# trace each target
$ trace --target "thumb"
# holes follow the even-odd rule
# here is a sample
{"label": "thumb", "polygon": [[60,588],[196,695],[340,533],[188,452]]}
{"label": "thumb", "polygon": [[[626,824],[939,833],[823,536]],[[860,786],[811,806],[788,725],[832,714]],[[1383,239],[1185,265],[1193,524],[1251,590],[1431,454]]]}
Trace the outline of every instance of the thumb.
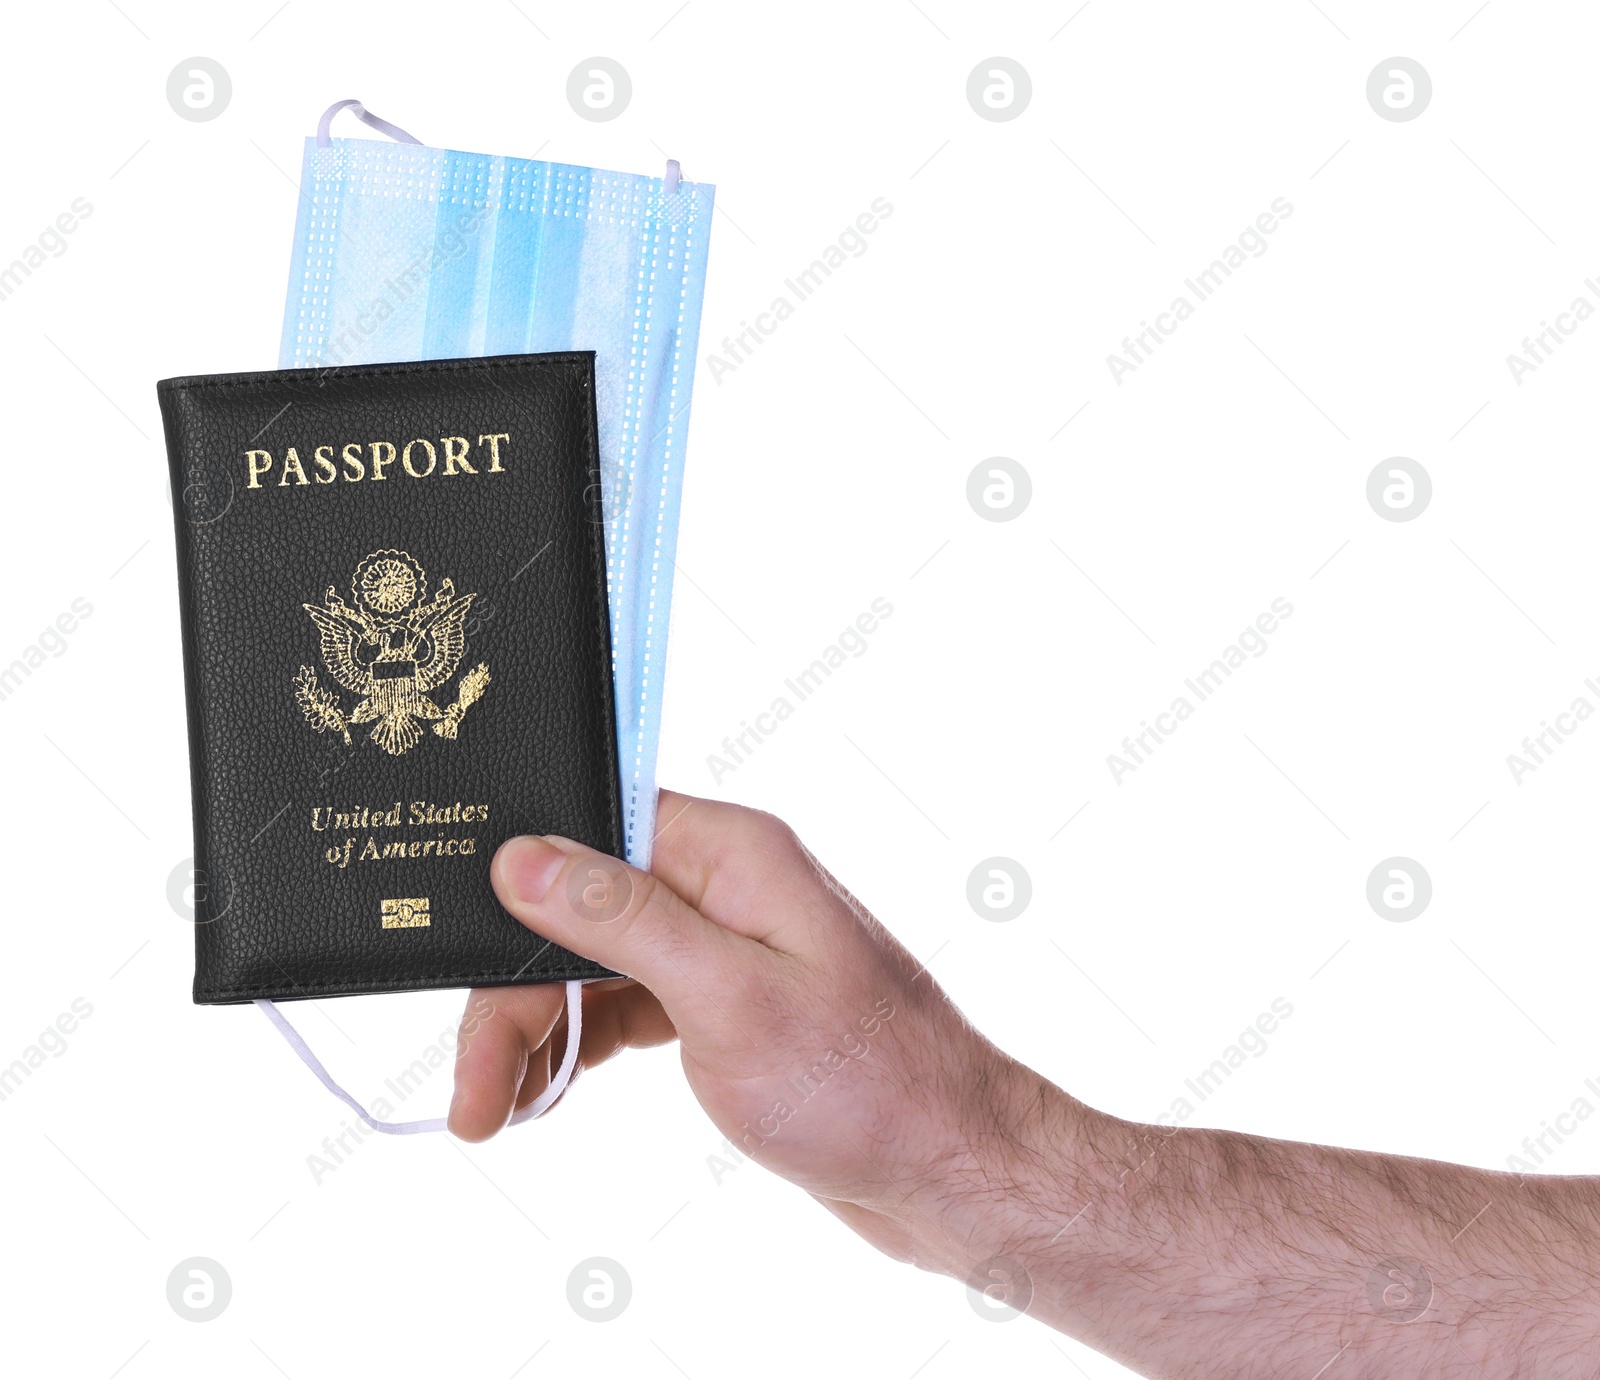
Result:
{"label": "thumb", "polygon": [[658,878],[574,841],[552,836],[520,836],[503,843],[492,862],[491,881],[499,900],[512,916],[539,935],[644,983],[659,999],[681,1034],[716,1025],[716,993],[747,988],[753,968],[770,963],[776,956],[763,944],[715,924],[678,896]]}

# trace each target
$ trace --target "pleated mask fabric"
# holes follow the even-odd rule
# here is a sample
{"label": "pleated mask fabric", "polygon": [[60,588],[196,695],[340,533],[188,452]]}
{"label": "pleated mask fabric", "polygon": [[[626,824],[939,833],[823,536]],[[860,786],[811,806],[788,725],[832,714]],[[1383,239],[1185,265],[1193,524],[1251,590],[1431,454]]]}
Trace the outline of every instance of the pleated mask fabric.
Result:
{"label": "pleated mask fabric", "polygon": [[570,350],[594,350],[616,706],[627,861],[648,869],[653,835],[662,689],[685,453],[715,188],[680,180],[675,162],[659,177],[379,140],[330,137],[331,115],[348,104],[370,124],[403,140],[411,137],[349,101],[327,113],[316,138],[307,139],[279,362],[283,369]]}

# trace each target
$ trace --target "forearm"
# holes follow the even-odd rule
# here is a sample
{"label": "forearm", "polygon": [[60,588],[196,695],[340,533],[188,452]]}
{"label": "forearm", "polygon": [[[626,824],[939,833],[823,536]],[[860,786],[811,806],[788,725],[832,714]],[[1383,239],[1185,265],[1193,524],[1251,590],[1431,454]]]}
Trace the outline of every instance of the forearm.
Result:
{"label": "forearm", "polygon": [[[1396,1376],[1451,1380],[1589,1380],[1600,1360],[1600,1179],[1529,1178],[1204,1130],[1130,1124],[1089,1109],[997,1050],[961,1016],[919,964],[774,820],[732,807],[663,796],[663,816],[686,823],[663,836],[652,875],[627,872],[628,911],[614,921],[587,915],[571,882],[623,867],[574,843],[517,838],[495,858],[495,891],[509,912],[534,932],[643,981],[585,993],[583,1058],[590,1065],[626,1043],[655,1043],[676,1031],[690,1085],[718,1125],[754,1159],[802,1186],[877,1247],[986,1289],[1148,1376],[1205,1380],[1374,1380]],[[522,1018],[491,1023],[469,1046],[486,1092],[477,1118],[457,1118],[487,1134],[508,1120],[529,1058],[548,1063],[554,1016],[502,993],[497,1004]]]}
{"label": "forearm", "polygon": [[1205,1130],[1135,1125],[1093,1111],[1024,1069],[1015,1069],[968,1140],[972,1151],[951,1166],[916,1223],[918,1263],[970,1282],[980,1267],[1028,1313],[1152,1377],[1326,1376],[1326,1380],[1395,1376],[1589,1378],[1600,1364],[1600,1185],[1591,1179],[1540,1179]]}

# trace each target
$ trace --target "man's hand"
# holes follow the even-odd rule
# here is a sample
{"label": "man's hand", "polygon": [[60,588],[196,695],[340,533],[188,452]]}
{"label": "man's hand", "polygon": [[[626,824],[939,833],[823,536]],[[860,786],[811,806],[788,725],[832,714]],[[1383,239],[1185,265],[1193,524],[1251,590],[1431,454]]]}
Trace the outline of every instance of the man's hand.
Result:
{"label": "man's hand", "polygon": [[[580,1067],[590,1068],[623,1049],[678,1039],[689,1085],[721,1131],[750,1158],[801,1186],[879,1249],[975,1285],[1150,1376],[1231,1379],[1290,1376],[1361,1380],[1407,1375],[1588,1380],[1600,1359],[1600,1181],[1525,1177],[1196,1128],[1128,1123],[1090,1109],[1002,1053],[970,1026],[911,955],[771,816],[663,792],[653,876],[565,840],[511,839],[496,856],[491,877],[502,904],[532,931],[633,977],[585,987]],[[474,993],[458,1054],[450,1128],[465,1140],[487,1139],[547,1086],[565,1039],[561,988],[495,988],[487,1019]]]}
{"label": "man's hand", "polygon": [[[512,839],[495,856],[491,878],[510,914],[546,938],[634,977],[586,986],[579,1068],[588,1070],[621,1050],[678,1038],[689,1085],[721,1132],[742,1152],[806,1189],[877,1246],[904,1259],[927,1255],[947,1198],[976,1178],[1003,1175],[1022,1103],[1040,1083],[973,1030],[923,969],[804,848],[781,820],[746,809],[662,792],[653,876],[566,840]],[[547,1086],[566,1039],[562,988],[551,985],[493,989],[493,1016],[480,1020],[458,1053],[450,1128],[465,1140],[485,1140]]]}

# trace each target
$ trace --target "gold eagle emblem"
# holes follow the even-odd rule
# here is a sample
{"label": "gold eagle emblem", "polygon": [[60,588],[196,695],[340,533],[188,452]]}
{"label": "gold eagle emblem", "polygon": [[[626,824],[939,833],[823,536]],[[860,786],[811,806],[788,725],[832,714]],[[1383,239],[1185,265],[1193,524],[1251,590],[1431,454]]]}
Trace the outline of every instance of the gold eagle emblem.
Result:
{"label": "gold eagle emblem", "polygon": [[352,607],[331,584],[326,590],[323,605],[303,604],[318,630],[321,661],[338,685],[362,698],[347,716],[337,696],[322,687],[313,668],[302,665],[295,679],[295,697],[311,727],[318,732],[338,732],[350,744],[350,725],[374,723],[368,738],[391,755],[400,755],[422,739],[421,721],[431,721],[435,735],[454,740],[465,711],[483,694],[491,676],[482,662],[461,677],[454,703],[442,710],[429,693],[451,680],[466,649],[466,618],[476,594],[456,595],[452,580],[445,578],[429,600],[425,569],[407,552],[387,549],[370,553],[357,566],[351,580]]}

